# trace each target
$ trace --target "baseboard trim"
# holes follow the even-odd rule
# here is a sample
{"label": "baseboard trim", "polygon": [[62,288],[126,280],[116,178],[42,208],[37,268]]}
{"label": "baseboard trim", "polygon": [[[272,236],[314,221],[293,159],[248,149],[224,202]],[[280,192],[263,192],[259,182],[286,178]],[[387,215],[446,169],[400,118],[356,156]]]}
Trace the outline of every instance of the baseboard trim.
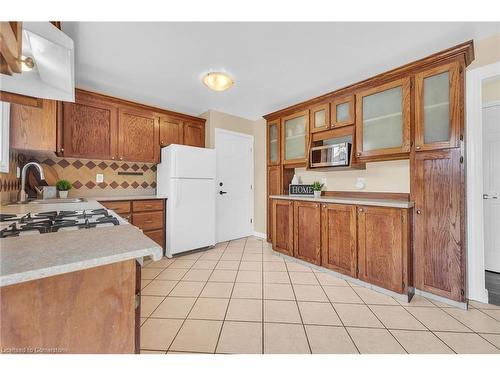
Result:
{"label": "baseboard trim", "polygon": [[439,302],[450,305],[451,307],[455,307],[467,310],[468,306],[467,302],[460,302],[456,301],[440,296],[427,292],[417,289],[415,289],[415,295],[419,295],[426,298]]}
{"label": "baseboard trim", "polygon": [[265,239],[267,238],[267,234],[266,233],[258,232],[254,231],[253,234],[253,236]]}

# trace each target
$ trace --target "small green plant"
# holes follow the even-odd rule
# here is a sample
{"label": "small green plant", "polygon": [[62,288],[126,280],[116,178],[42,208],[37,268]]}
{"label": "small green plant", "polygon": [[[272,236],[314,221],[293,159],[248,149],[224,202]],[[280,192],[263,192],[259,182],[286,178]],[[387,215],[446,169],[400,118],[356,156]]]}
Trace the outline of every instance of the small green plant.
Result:
{"label": "small green plant", "polygon": [[67,191],[71,189],[72,188],[72,184],[69,181],[65,180],[59,180],[58,182],[57,180],[56,186],[59,191]]}
{"label": "small green plant", "polygon": [[321,183],[317,181],[314,181],[312,185],[313,191],[321,191],[324,185],[324,184]]}

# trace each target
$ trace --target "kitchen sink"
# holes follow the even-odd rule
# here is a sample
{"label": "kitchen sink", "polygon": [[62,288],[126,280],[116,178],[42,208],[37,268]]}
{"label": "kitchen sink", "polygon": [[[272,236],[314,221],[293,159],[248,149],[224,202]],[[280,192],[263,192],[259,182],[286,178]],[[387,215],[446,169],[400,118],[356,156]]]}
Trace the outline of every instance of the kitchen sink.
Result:
{"label": "kitchen sink", "polygon": [[13,204],[52,204],[73,203],[79,203],[86,202],[88,201],[84,198],[54,198],[50,199],[40,199],[30,200],[26,202],[17,202]]}

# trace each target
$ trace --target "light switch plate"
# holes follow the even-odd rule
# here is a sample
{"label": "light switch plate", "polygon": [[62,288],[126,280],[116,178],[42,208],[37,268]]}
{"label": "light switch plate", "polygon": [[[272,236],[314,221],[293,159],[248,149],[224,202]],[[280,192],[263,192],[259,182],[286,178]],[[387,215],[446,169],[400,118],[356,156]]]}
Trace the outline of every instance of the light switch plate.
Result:
{"label": "light switch plate", "polygon": [[104,180],[103,174],[96,174],[96,182],[98,183],[102,183]]}

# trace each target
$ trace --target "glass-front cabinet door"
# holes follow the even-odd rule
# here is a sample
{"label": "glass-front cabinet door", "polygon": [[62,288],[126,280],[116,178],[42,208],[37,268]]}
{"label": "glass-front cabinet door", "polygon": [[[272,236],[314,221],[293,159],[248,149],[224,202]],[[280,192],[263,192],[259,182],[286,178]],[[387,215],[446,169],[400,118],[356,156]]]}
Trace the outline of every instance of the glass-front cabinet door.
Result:
{"label": "glass-front cabinet door", "polygon": [[283,164],[306,163],[306,149],[308,137],[309,111],[307,110],[300,112],[282,118],[282,133],[283,155]]}
{"label": "glass-front cabinet door", "polygon": [[318,105],[310,109],[310,121],[309,125],[310,129],[310,133],[314,133],[325,130],[329,129],[330,119],[330,108],[329,103],[323,103],[325,104]]}
{"label": "glass-front cabinet door", "polygon": [[281,161],[280,156],[280,121],[278,118],[277,120],[269,121],[267,125],[267,158],[268,156],[267,165],[279,165]]}
{"label": "glass-front cabinet door", "polygon": [[362,91],[356,95],[356,156],[360,158],[381,157],[410,152],[410,78],[405,78]]}
{"label": "glass-front cabinet door", "polygon": [[449,64],[441,66],[418,73],[415,77],[416,108],[415,115],[415,150],[418,151],[459,147],[459,142],[461,123],[460,104],[459,102],[461,86],[460,66],[458,61]]}
{"label": "glass-front cabinet door", "polygon": [[331,103],[331,127],[339,127],[346,126],[354,124],[355,118],[355,102],[354,95],[352,95],[334,99]]}

